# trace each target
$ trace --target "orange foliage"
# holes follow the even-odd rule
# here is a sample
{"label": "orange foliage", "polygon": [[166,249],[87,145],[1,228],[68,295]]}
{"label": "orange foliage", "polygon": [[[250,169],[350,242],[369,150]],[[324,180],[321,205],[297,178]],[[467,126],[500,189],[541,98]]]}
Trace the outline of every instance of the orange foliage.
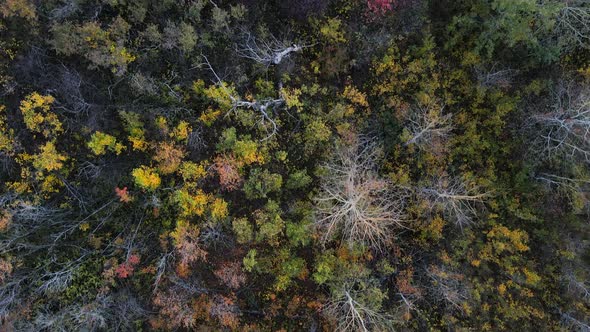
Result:
{"label": "orange foliage", "polygon": [[121,189],[117,187],[115,187],[115,192],[116,194],[119,198],[120,202],[122,202],[127,203],[132,201],[132,197],[129,195],[127,187],[124,187]]}
{"label": "orange foliage", "polygon": [[219,156],[215,158],[213,167],[218,174],[221,187],[225,190],[230,191],[238,189],[242,181],[241,177],[238,170],[239,168],[236,160],[233,157]]}
{"label": "orange foliage", "polygon": [[175,172],[179,167],[184,157],[185,153],[182,149],[175,147],[173,143],[162,142],[157,146],[156,151],[154,158],[158,163],[158,167],[162,174],[169,174]]}

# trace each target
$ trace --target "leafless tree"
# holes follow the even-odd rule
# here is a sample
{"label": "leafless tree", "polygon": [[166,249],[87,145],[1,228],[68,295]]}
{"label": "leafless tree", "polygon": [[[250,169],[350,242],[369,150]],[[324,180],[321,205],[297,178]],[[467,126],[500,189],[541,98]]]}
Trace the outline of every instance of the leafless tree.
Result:
{"label": "leafless tree", "polygon": [[285,59],[289,57],[293,53],[301,52],[304,48],[309,46],[300,45],[295,43],[280,41],[274,36],[271,34],[267,40],[257,40],[250,32],[245,32],[243,37],[244,41],[240,45],[236,46],[236,51],[239,56],[252,60],[260,64],[267,66],[280,64]]}
{"label": "leafless tree", "polygon": [[444,114],[444,106],[439,105],[437,102],[432,102],[428,105],[418,105],[412,108],[406,127],[405,140],[404,144],[409,146],[413,144],[421,148],[432,147],[436,142],[434,141],[445,139],[452,129],[451,123],[451,114]]}
{"label": "leafless tree", "polygon": [[555,30],[558,38],[563,39],[562,44],[567,49],[571,49],[576,46],[581,47],[586,49],[590,48],[590,8],[588,0],[562,0],[563,7],[557,17],[556,28]]}
{"label": "leafless tree", "polygon": [[[261,100],[249,101],[245,101],[238,96],[230,89],[227,86],[220,78],[211,65],[206,56],[203,56],[205,64],[214,75],[216,84],[224,91],[226,95],[231,101],[231,111],[236,112],[240,109],[250,109],[255,111],[260,114],[259,124],[264,127],[268,134],[263,140],[268,140],[278,132],[278,127],[276,122],[270,114],[277,108],[285,104],[285,98],[281,95],[275,99],[270,98]],[[270,123],[270,131],[268,128],[267,123]]]}
{"label": "leafless tree", "polygon": [[547,112],[532,115],[532,120],[541,127],[539,134],[542,144],[542,154],[549,157],[555,155],[564,155],[581,158],[586,162],[590,163],[590,90],[585,86],[581,86],[573,82],[567,83],[562,82],[556,87],[554,103]]}
{"label": "leafless tree", "polygon": [[569,331],[590,332],[590,326],[588,323],[588,317],[580,318],[575,318],[575,314],[567,312],[561,312],[561,318],[560,323],[565,329]]}
{"label": "leafless tree", "polygon": [[204,139],[202,130],[200,127],[196,127],[189,133],[186,144],[188,149],[192,151],[198,152],[205,148],[206,144]]}
{"label": "leafless tree", "polygon": [[332,161],[323,167],[326,173],[321,182],[321,190],[316,200],[316,225],[322,234],[324,244],[338,234],[351,246],[355,243],[367,245],[380,251],[392,238],[392,232],[395,227],[403,227],[404,215],[405,196],[401,190],[396,190],[389,181],[378,176],[377,163],[379,156],[379,150],[373,139],[360,137],[351,144],[341,144],[337,147]]}
{"label": "leafless tree", "polygon": [[392,318],[360,299],[367,297],[367,294],[363,294],[357,290],[353,283],[345,283],[332,294],[332,301],[327,304],[323,309],[323,314],[335,320],[337,325],[337,331],[345,332],[350,331],[361,331],[365,332],[372,331],[392,331]]}
{"label": "leafless tree", "polygon": [[419,193],[426,199],[430,206],[430,210],[440,209],[446,217],[451,219],[455,224],[461,228],[473,223],[473,220],[477,213],[476,204],[484,201],[490,194],[484,191],[478,185],[471,185],[459,178],[455,177],[442,176],[432,181],[430,186],[419,189]]}
{"label": "leafless tree", "polygon": [[464,313],[464,309],[463,305],[469,298],[469,294],[468,289],[463,281],[464,277],[461,274],[450,271],[444,267],[431,266],[426,269],[426,275],[430,280],[430,285],[429,289],[435,302],[441,303],[451,310]]}
{"label": "leafless tree", "polygon": [[514,77],[519,71],[510,68],[504,69],[497,69],[495,63],[490,69],[482,68],[478,68],[475,70],[477,79],[480,85],[487,88],[492,87],[496,87],[507,88],[511,86]]}

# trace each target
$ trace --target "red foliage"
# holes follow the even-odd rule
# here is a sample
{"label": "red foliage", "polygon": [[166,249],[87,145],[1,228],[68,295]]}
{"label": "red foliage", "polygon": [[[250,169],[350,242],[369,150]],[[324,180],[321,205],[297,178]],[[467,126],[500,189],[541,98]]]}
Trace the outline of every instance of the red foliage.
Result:
{"label": "red foliage", "polygon": [[133,275],[135,268],[136,265],[139,264],[140,260],[139,256],[135,254],[132,254],[127,261],[117,266],[115,272],[118,278],[122,278],[123,279]]}
{"label": "red foliage", "polygon": [[126,203],[130,202],[132,199],[128,192],[127,186],[121,189],[117,187],[115,187],[115,191],[117,196],[118,196],[120,201]]}
{"label": "red foliage", "polygon": [[370,11],[374,13],[375,14],[382,14],[393,9],[392,3],[396,0],[368,0],[367,3]]}

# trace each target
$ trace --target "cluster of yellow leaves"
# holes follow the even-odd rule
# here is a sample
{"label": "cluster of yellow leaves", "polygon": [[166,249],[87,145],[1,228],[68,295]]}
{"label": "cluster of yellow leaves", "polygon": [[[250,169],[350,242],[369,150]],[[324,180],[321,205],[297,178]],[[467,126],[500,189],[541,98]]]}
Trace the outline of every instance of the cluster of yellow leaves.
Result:
{"label": "cluster of yellow leaves", "polygon": [[210,107],[199,116],[199,120],[203,122],[206,126],[210,127],[219,116],[221,115],[222,111],[218,109],[214,109]]}
{"label": "cluster of yellow leaves", "polygon": [[234,151],[236,155],[238,162],[241,162],[247,165],[254,163],[260,163],[260,164],[264,163],[264,157],[258,150],[258,145],[256,142],[249,140],[240,140],[236,141]]}
{"label": "cluster of yellow leaves", "polygon": [[201,189],[197,189],[193,195],[187,188],[182,188],[175,192],[174,198],[180,209],[180,216],[183,217],[203,216],[208,211],[211,218],[215,221],[219,221],[228,216],[228,204],[223,199],[215,197],[202,191]]}
{"label": "cluster of yellow leaves", "polygon": [[353,86],[349,85],[347,85],[342,95],[352,103],[356,105],[364,107],[368,107],[369,106],[366,95],[362,92],[357,89]]}
{"label": "cluster of yellow leaves", "polygon": [[233,107],[233,101],[231,97],[237,95],[233,86],[230,85],[225,82],[221,82],[220,84],[216,85],[212,85],[208,87],[203,89],[200,83],[195,82],[193,87],[197,93],[201,92],[208,98],[216,102],[220,108],[224,111],[230,111]]}
{"label": "cluster of yellow leaves", "polygon": [[34,92],[26,97],[20,104],[20,109],[22,113],[26,127],[32,132],[41,134],[46,137],[51,137],[57,135],[63,131],[61,122],[59,120],[56,114],[50,112],[51,105],[54,103],[55,99],[50,95],[44,96]]}
{"label": "cluster of yellow leaves", "polygon": [[184,161],[180,166],[179,172],[185,182],[190,181],[195,181],[201,179],[205,177],[207,173],[204,164],[197,164],[193,162],[189,161]]}
{"label": "cluster of yellow leaves", "polygon": [[125,147],[121,144],[117,142],[115,137],[101,132],[96,132],[91,136],[91,140],[88,142],[88,146],[95,155],[101,155],[105,154],[107,149],[110,151],[115,153],[119,155]]}
{"label": "cluster of yellow leaves", "polygon": [[342,21],[337,18],[329,18],[325,23],[325,24],[320,27],[320,33],[328,42],[337,43],[343,43],[347,41],[342,30]]}
{"label": "cluster of yellow leaves", "polygon": [[204,193],[202,190],[198,189],[195,194],[192,194],[185,188],[175,191],[175,200],[178,205],[180,209],[180,214],[182,217],[201,216],[204,214],[208,203],[211,198],[209,194]]}
{"label": "cluster of yellow leaves", "polygon": [[281,91],[282,95],[288,108],[295,108],[299,111],[301,111],[303,106],[303,102],[300,101],[300,97],[302,93],[301,89],[294,88],[294,89],[283,88]]}
{"label": "cluster of yellow leaves", "polygon": [[41,148],[41,153],[34,156],[33,165],[37,170],[42,171],[49,171],[60,170],[63,166],[63,162],[68,159],[66,156],[59,153],[56,148],[54,142],[48,142],[43,146]]}
{"label": "cluster of yellow leaves", "polygon": [[141,120],[139,114],[132,112],[120,111],[119,114],[125,123],[125,128],[129,135],[128,138],[132,145],[133,150],[144,151],[148,145],[145,139],[145,135],[144,124]]}
{"label": "cluster of yellow leaves", "polygon": [[228,216],[228,206],[227,202],[220,198],[216,198],[211,202],[210,207],[211,216],[213,220],[218,221],[223,219]]}
{"label": "cluster of yellow leaves", "polygon": [[140,166],[142,167],[136,168],[132,171],[132,175],[134,178],[136,185],[143,189],[152,191],[158,188],[161,183],[161,179],[157,172],[152,168],[144,166]]}
{"label": "cluster of yellow leaves", "polygon": [[185,141],[187,140],[192,129],[191,128],[188,122],[184,121],[180,121],[179,123],[170,134],[170,137],[176,140],[177,141]]}

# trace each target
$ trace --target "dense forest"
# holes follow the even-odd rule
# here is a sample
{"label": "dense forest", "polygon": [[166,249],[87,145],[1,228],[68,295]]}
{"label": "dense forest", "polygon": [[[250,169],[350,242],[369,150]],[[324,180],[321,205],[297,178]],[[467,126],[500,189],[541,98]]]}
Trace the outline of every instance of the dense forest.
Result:
{"label": "dense forest", "polygon": [[0,331],[590,331],[590,0],[0,0]]}

